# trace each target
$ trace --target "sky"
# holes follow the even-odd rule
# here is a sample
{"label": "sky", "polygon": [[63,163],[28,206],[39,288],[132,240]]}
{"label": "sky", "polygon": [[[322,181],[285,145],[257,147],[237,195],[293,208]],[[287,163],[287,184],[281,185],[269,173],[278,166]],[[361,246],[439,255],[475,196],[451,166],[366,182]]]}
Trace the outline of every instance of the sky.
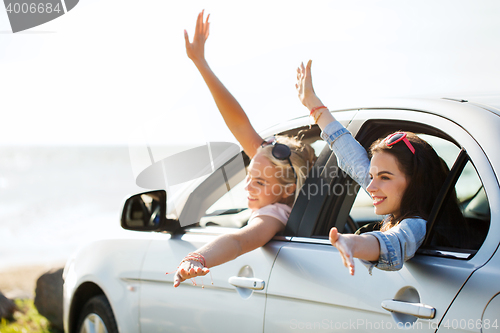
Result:
{"label": "sky", "polygon": [[127,145],[145,141],[151,144],[180,144],[196,145],[212,141],[235,141],[224,124],[200,75],[185,53],[183,29],[193,36],[196,16],[203,9],[210,14],[211,29],[206,48],[206,57],[213,70],[239,101],[258,131],[286,120],[307,114],[307,110],[299,102],[295,88],[296,68],[302,62],[313,60],[313,78],[317,94],[330,109],[356,104],[361,99],[431,95],[442,96],[464,93],[500,92],[500,19],[500,2],[496,0],[410,1],[391,0],[313,1],[239,1],[81,0],[74,9],[57,19],[26,31],[12,34],[5,10],[0,10],[0,145]]}
{"label": "sky", "polygon": [[[120,227],[116,220],[125,195],[144,191],[134,181],[139,173],[152,163],[145,145],[177,146],[168,150],[153,150],[156,160],[184,149],[217,141],[236,142],[225,125],[199,73],[186,55],[183,30],[193,35],[197,15],[203,9],[210,14],[211,29],[206,48],[206,58],[216,74],[240,102],[257,131],[308,113],[298,100],[295,87],[297,66],[311,58],[315,90],[325,105],[332,109],[356,106],[366,99],[413,97],[430,95],[440,97],[500,92],[500,0],[374,0],[250,1],[81,0],[72,10],[55,20],[19,33],[12,33],[6,11],[0,8],[0,148],[10,153],[0,159],[5,174],[0,175],[2,241],[0,245],[1,266],[26,261],[37,262],[63,254],[88,238],[115,234]],[[21,250],[14,255],[11,250],[12,243]],[[117,150],[107,149],[109,145],[120,146]]]}

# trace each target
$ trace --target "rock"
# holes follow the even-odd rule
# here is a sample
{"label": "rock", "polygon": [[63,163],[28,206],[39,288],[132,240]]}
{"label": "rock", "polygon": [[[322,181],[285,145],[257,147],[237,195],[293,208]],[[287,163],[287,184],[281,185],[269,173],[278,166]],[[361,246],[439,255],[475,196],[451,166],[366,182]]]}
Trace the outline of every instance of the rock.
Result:
{"label": "rock", "polygon": [[58,329],[63,330],[63,280],[62,278],[63,268],[55,269],[50,270],[39,277],[36,284],[35,297],[34,303],[39,313],[50,321],[53,327]]}
{"label": "rock", "polygon": [[11,299],[7,298],[0,292],[0,320],[1,318],[5,318],[7,319],[12,318],[13,313],[16,309],[17,308],[15,304]]}

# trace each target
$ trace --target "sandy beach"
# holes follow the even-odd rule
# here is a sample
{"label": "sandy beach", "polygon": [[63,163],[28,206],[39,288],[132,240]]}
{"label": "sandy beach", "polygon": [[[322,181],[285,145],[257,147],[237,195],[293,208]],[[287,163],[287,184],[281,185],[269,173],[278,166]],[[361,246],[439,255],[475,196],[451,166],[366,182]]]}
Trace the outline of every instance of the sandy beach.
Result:
{"label": "sandy beach", "polygon": [[34,298],[35,294],[36,282],[41,275],[54,268],[60,268],[64,266],[64,261],[59,264],[48,264],[28,266],[14,267],[0,271],[0,290],[6,297],[11,299],[18,298]]}

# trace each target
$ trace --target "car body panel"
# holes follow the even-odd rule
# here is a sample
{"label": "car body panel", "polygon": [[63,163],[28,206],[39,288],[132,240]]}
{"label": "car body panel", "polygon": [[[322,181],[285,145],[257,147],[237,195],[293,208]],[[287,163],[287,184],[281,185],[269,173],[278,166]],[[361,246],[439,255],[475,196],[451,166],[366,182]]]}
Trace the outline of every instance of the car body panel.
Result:
{"label": "car body panel", "polygon": [[[258,332],[262,330],[263,324],[267,288],[269,275],[277,253],[283,242],[276,241],[268,243],[266,246],[247,253],[223,265],[211,268],[211,275],[196,279],[196,287],[191,280],[184,281],[177,289],[172,288],[174,274],[165,275],[166,271],[175,271],[178,264],[186,254],[195,250],[215,238],[217,234],[198,234],[194,230],[183,235],[176,235],[171,240],[169,235],[157,235],[148,250],[141,274],[141,282],[140,319],[142,332],[151,332],[173,329],[192,332],[203,330],[212,332],[219,331]],[[236,288],[228,282],[230,277],[237,276],[243,271],[247,273],[251,267],[252,276],[264,281],[264,289],[246,293],[241,290],[237,292]],[[227,227],[226,232],[235,231]],[[210,282],[213,277],[213,286]],[[239,315],[245,313],[244,317]]]}
{"label": "car body panel", "polygon": [[135,234],[133,238],[128,238],[96,241],[89,244],[80,250],[75,257],[69,260],[65,269],[64,298],[64,313],[65,331],[69,330],[68,326],[70,311],[69,303],[73,305],[74,292],[83,284],[90,283],[99,287],[109,300],[120,332],[138,332],[139,328],[138,315],[138,307],[139,295],[138,290],[140,273],[143,259],[150,242],[146,237],[137,237]]}
{"label": "car body panel", "polygon": [[[440,319],[474,268],[466,263],[457,265],[454,259],[417,257],[406,263],[402,269],[396,272],[385,271],[374,269],[372,276],[368,275],[367,270],[357,259],[355,260],[356,274],[352,277],[345,268],[337,250],[327,244],[318,244],[296,243],[292,242],[281,249],[272,272],[269,284],[265,332],[287,332],[295,326],[316,326],[334,329],[356,326],[356,330],[361,332],[384,331],[409,325],[424,333],[434,331]],[[413,288],[418,294],[420,302],[436,308],[436,316],[433,320],[423,319],[413,322],[398,321],[380,306],[382,301],[396,299],[398,294],[409,288]]]}
{"label": "car body panel", "polygon": [[[99,288],[109,300],[121,333],[161,331],[287,332],[291,330],[335,330],[384,331],[397,328],[406,323],[420,332],[445,331],[444,323],[464,318],[476,320],[499,318],[500,295],[500,258],[497,251],[500,241],[500,156],[498,152],[500,111],[486,105],[450,100],[422,99],[407,99],[386,101],[333,112],[334,116],[355,135],[368,121],[377,120],[408,121],[431,126],[447,134],[465,149],[484,187],[491,214],[489,230],[483,244],[471,259],[466,260],[419,254],[405,264],[400,271],[390,272],[374,269],[371,277],[360,262],[356,259],[356,276],[349,276],[337,250],[331,246],[327,238],[304,237],[302,224],[315,224],[318,214],[311,219],[314,195],[304,204],[306,209],[292,210],[292,215],[301,221],[292,237],[277,237],[266,245],[225,264],[211,268],[214,285],[210,284],[210,276],[199,279],[196,286],[186,280],[177,288],[172,288],[173,272],[184,256],[222,234],[234,232],[234,228],[199,227],[185,228],[182,233],[172,234],[161,232],[129,232],[120,239],[98,241],[83,248],[69,260],[64,273],[64,313],[65,331],[69,332],[70,311],[80,306],[80,296],[74,297],[81,286],[91,283]],[[381,301],[399,299],[413,302],[416,296],[420,302],[436,308],[434,319],[418,319],[396,315],[382,308]],[[182,205],[170,209],[169,218],[191,215],[185,210],[195,208],[197,198],[217,197],[223,193],[197,193],[198,186],[206,181],[209,175],[195,180],[175,197]],[[279,124],[262,132],[263,137],[305,127],[310,121],[307,116]],[[230,285],[229,277],[250,275],[264,282],[264,289],[251,291]],[[239,175],[227,182],[232,188],[238,181]],[[464,331],[481,332],[475,327]]]}
{"label": "car body panel", "polygon": [[499,300],[500,288],[500,254],[497,250],[491,260],[482,267],[474,272],[462,289],[443,319],[439,328],[438,333],[451,331],[456,332],[497,332],[500,327],[500,304]]}

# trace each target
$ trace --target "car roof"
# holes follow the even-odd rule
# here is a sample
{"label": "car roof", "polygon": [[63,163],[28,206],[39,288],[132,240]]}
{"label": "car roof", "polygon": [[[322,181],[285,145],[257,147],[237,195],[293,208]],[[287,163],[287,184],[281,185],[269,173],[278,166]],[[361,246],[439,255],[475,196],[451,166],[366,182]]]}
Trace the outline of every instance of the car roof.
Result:
{"label": "car roof", "polygon": [[491,93],[493,94],[465,94],[459,97],[454,95],[450,95],[444,98],[447,98],[453,100],[467,101],[467,102],[486,108],[491,111],[499,115],[500,115],[500,95]]}

